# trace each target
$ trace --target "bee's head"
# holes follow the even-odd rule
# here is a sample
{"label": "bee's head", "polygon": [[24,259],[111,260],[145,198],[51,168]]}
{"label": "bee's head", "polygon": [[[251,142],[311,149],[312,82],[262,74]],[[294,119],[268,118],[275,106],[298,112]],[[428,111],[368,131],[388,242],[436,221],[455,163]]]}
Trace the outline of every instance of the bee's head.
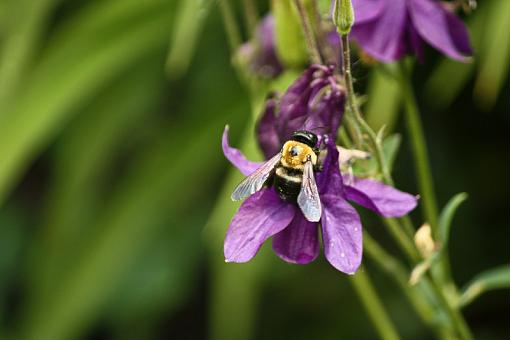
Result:
{"label": "bee's head", "polygon": [[303,130],[298,130],[293,133],[291,139],[292,140],[300,142],[309,146],[312,148],[316,147],[318,140],[318,139],[317,135],[309,131]]}

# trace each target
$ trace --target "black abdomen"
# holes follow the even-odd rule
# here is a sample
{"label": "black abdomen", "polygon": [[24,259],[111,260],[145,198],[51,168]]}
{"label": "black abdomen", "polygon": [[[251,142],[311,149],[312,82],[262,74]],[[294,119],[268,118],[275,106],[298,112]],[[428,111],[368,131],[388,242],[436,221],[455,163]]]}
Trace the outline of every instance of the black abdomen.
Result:
{"label": "black abdomen", "polygon": [[296,202],[298,196],[301,188],[302,175],[302,171],[287,168],[280,166],[276,170],[273,183],[274,187],[282,200],[289,202]]}

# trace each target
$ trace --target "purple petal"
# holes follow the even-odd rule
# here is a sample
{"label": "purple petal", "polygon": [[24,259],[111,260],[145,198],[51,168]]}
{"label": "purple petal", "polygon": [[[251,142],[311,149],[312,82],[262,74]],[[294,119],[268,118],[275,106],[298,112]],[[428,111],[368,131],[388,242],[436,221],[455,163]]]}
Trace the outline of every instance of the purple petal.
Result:
{"label": "purple petal", "polygon": [[384,8],[385,2],[384,0],[353,0],[352,3],[354,9],[355,17],[355,23],[361,23],[373,20],[379,15]]}
{"label": "purple petal", "polygon": [[406,4],[407,0],[393,0],[389,1],[384,1],[385,7],[379,14],[377,18],[369,21],[356,23],[351,31],[351,35],[366,52],[377,59],[386,62],[391,62],[399,59],[405,55],[406,51],[405,33],[408,23]]}
{"label": "purple petal", "polygon": [[385,217],[399,217],[405,215],[416,207],[417,203],[417,198],[414,196],[396,189],[377,181],[366,179],[355,179],[352,183],[344,184],[344,193],[346,198]]}
{"label": "purple petal", "polygon": [[343,182],[339,167],[339,153],[337,148],[332,138],[328,138],[326,142],[327,155],[324,160],[323,167],[322,171],[316,173],[316,180],[318,189],[321,199],[323,195],[332,195],[343,196]]}
{"label": "purple petal", "polygon": [[275,252],[279,257],[288,262],[298,264],[306,264],[315,260],[319,253],[320,247],[318,236],[318,224],[310,222],[299,212],[298,212],[288,227],[274,236],[272,245]]}
{"label": "purple petal", "polygon": [[266,102],[265,109],[259,122],[257,126],[257,138],[260,146],[264,154],[266,159],[269,159],[279,151],[282,145],[282,143],[279,137],[276,127],[277,118],[276,115],[277,99],[274,97],[269,97]]}
{"label": "purple petal", "polygon": [[254,194],[245,200],[234,217],[231,223],[224,242],[224,253],[226,262],[246,262],[253,258],[265,241],[270,237],[278,233],[287,227],[293,219],[296,210],[293,205],[282,201],[273,189],[267,188]]}
{"label": "purple petal", "polygon": [[412,0],[409,7],[413,24],[421,37],[431,45],[441,51],[448,56],[456,60],[465,61],[472,51],[470,46],[468,33],[462,21],[443,7],[439,2],[427,0]]}
{"label": "purple petal", "polygon": [[237,168],[238,168],[241,173],[246,176],[251,174],[263,164],[262,162],[254,162],[247,160],[243,154],[237,149],[230,147],[228,143],[228,131],[229,127],[226,125],[222,138],[222,146],[223,152],[226,158]]}
{"label": "purple petal", "polygon": [[337,269],[347,274],[354,274],[360,265],[362,257],[362,228],[359,216],[355,209],[346,201],[343,198],[336,195],[326,195],[322,197],[323,208],[322,221],[321,219],[324,250],[327,260]]}

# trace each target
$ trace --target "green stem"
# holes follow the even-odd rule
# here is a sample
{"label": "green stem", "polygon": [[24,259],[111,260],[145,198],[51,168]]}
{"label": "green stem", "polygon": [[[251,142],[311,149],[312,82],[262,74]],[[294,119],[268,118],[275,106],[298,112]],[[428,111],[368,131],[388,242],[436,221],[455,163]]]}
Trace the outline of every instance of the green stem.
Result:
{"label": "green stem", "polygon": [[383,304],[380,300],[368,275],[365,268],[360,268],[355,275],[349,277],[352,284],[367,312],[381,339],[388,340],[395,340],[400,338],[391,320],[385,310]]}
{"label": "green stem", "polygon": [[429,163],[424,133],[417,104],[415,96],[405,67],[401,63],[399,80],[405,105],[405,114],[407,127],[412,149],[415,165],[415,170],[418,180],[419,188],[422,199],[422,205],[424,218],[431,226],[434,236],[437,237],[438,219],[437,206],[433,184],[433,180]]}
{"label": "green stem", "polygon": [[392,236],[397,242],[400,247],[407,257],[408,257],[412,264],[418,263],[421,259],[421,257],[413,242],[404,231],[401,225],[397,220],[390,218],[384,218],[383,221],[385,225],[386,225]]}
{"label": "green stem", "polygon": [[356,96],[354,91],[350,57],[350,47],[348,34],[344,35],[340,35],[342,40],[343,54],[343,69],[347,92],[347,103],[349,107],[349,111],[353,114],[354,118],[363,131],[367,134],[369,140],[372,147],[372,150],[380,167],[385,183],[392,185],[393,183],[383,152],[382,145],[375,132],[370,127],[362,117],[356,100]]}
{"label": "green stem", "polygon": [[385,272],[399,287],[404,293],[414,309],[422,320],[436,332],[438,338],[445,339],[451,339],[448,333],[436,323],[434,322],[435,312],[427,299],[420,292],[417,287],[413,287],[408,284],[409,275],[406,269],[400,261],[399,261],[385,250],[366,232],[364,232],[363,239],[364,248],[365,252],[379,268]]}
{"label": "green stem", "polygon": [[475,340],[464,318],[458,308],[451,303],[445,296],[444,291],[434,279],[431,274],[431,275],[430,283],[431,281],[431,286],[441,303],[445,308],[458,334],[462,340]]}
{"label": "green stem", "polygon": [[301,24],[306,43],[309,51],[312,63],[317,64],[323,64],[323,62],[319,49],[316,38],[314,34],[311,22],[309,17],[307,13],[301,0],[293,0],[298,10],[301,22]]}
{"label": "green stem", "polygon": [[230,48],[232,53],[236,51],[240,45],[242,41],[240,32],[234,16],[232,8],[230,4],[229,0],[218,0],[218,3],[222,17]]}
{"label": "green stem", "polygon": [[251,38],[252,37],[254,36],[258,21],[258,15],[256,7],[253,1],[254,0],[243,0],[243,9],[246,22],[246,25]]}

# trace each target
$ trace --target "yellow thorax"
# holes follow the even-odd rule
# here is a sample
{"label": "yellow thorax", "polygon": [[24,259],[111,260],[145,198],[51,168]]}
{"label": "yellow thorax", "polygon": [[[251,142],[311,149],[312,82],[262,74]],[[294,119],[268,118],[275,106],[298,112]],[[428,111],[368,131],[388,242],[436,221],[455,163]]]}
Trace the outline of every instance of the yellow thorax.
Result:
{"label": "yellow thorax", "polygon": [[299,170],[304,170],[304,165],[309,158],[311,159],[313,165],[316,165],[317,161],[317,156],[311,147],[303,143],[291,140],[285,143],[282,149],[282,153],[281,164],[285,167],[291,168]]}

